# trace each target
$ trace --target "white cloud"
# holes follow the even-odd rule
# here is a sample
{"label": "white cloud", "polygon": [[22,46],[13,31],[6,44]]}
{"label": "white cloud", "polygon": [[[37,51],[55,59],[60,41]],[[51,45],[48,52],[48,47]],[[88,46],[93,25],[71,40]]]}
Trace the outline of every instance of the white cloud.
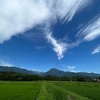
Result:
{"label": "white cloud", "polygon": [[75,72],[75,66],[67,66],[68,71],[73,72]]}
{"label": "white cloud", "polygon": [[100,16],[99,18],[95,18],[95,19],[90,21],[88,25],[85,26],[87,27],[85,27],[80,31],[82,36],[84,37],[83,41],[90,41],[95,39],[99,37],[100,37]]}
{"label": "white cloud", "polygon": [[[62,21],[67,21],[67,22],[71,21],[76,13],[81,10],[85,7],[90,4],[92,0],[91,1],[89,0],[0,0],[0,43],[2,43],[7,40],[8,40],[13,36],[20,34],[22,34],[26,31],[36,26],[37,25],[46,25],[43,27],[50,27],[51,25],[51,24],[55,23],[58,19]],[[56,38],[52,37],[52,34],[48,34],[47,37],[47,38],[52,45],[53,45],[53,49],[57,54],[59,59],[63,58],[63,53],[67,50],[67,46],[66,43],[64,43],[55,39]]]}
{"label": "white cloud", "polygon": [[56,12],[58,17],[65,20],[65,21],[68,20],[66,21],[71,21],[74,16],[77,12],[81,10],[88,5],[90,1],[88,0],[57,0],[57,4],[55,5],[57,5],[56,9],[57,7]]}
{"label": "white cloud", "polygon": [[18,34],[22,34],[22,33],[39,24],[39,25],[44,23],[48,21],[56,20],[56,18],[57,18],[70,21],[79,10],[83,8],[87,5],[89,4],[89,0],[0,0],[0,43],[2,43],[7,40],[8,40],[13,36]]}
{"label": "white cloud", "polygon": [[[95,39],[100,37],[100,17],[97,16],[97,17],[90,21],[86,26],[81,29],[77,35],[77,37],[81,37],[81,39],[80,43],[86,41],[91,41]],[[95,54],[100,52],[100,46],[99,46],[95,48],[91,54]]]}
{"label": "white cloud", "polygon": [[12,67],[13,65],[8,62],[9,61],[1,60],[0,58],[0,66],[5,66]]}
{"label": "white cloud", "polygon": [[52,43],[53,49],[57,54],[59,60],[65,56],[63,55],[64,53],[67,49],[67,43],[62,42],[55,39],[52,35],[52,33],[47,33],[46,36],[48,40],[48,41],[51,45]]}
{"label": "white cloud", "polygon": [[100,44],[98,47],[93,50],[92,54],[100,53]]}
{"label": "white cloud", "polygon": [[1,43],[4,42],[4,41],[9,39],[13,36],[18,34],[22,34],[25,31],[33,27],[38,24],[41,24],[46,21],[49,17],[50,13],[48,8],[43,0],[37,0],[39,1],[33,0],[0,0],[0,41]]}

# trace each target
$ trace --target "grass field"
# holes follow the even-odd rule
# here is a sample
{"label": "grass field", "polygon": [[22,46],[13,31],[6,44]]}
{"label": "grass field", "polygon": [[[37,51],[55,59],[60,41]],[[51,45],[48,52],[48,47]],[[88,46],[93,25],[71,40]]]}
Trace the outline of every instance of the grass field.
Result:
{"label": "grass field", "polygon": [[31,82],[5,82],[1,81],[0,84],[0,100],[100,100],[100,83],[92,83],[70,82],[49,82],[45,81],[41,82],[43,81]]}

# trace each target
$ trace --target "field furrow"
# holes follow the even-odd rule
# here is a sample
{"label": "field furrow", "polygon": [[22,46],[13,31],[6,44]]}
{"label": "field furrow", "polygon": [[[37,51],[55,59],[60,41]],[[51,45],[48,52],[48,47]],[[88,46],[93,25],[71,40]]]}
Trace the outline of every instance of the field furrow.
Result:
{"label": "field furrow", "polygon": [[53,100],[53,98],[51,94],[49,93],[48,92],[46,88],[47,86],[46,82],[42,82],[41,88],[37,98],[36,100]]}
{"label": "field furrow", "polygon": [[47,89],[49,93],[53,95],[54,100],[91,100],[87,98],[86,97],[82,97],[82,96],[69,91],[63,88],[51,83],[48,83]]}

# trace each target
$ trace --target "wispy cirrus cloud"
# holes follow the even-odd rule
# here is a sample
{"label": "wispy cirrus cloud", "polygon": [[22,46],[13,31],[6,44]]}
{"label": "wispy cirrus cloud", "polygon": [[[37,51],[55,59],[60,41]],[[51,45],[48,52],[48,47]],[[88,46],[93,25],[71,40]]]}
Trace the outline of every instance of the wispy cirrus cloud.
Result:
{"label": "wispy cirrus cloud", "polygon": [[[100,37],[100,17],[98,16],[96,17],[89,22],[86,26],[81,29],[77,35],[78,36],[81,38],[80,44],[81,43],[85,41],[91,41],[95,40],[95,39]],[[93,50],[91,54],[95,54],[100,52],[100,45],[98,46]]]}
{"label": "wispy cirrus cloud", "polygon": [[88,0],[49,0],[51,1],[45,0],[37,0],[39,1],[33,0],[1,0],[0,3],[0,43],[2,43],[7,40],[8,40],[13,36],[19,34],[21,34],[26,31],[30,29],[39,24],[39,25],[43,24],[47,21],[52,22],[52,20],[54,20],[58,19],[58,18],[62,20],[66,20],[70,21],[79,10],[83,8],[90,3],[92,3]]}
{"label": "wispy cirrus cloud", "polygon": [[57,7],[56,12],[56,13],[59,18],[64,20],[64,21],[68,20],[66,21],[71,21],[74,16],[77,12],[81,10],[85,7],[90,3],[93,1],[90,2],[89,0],[57,0],[57,4],[55,5],[57,5],[56,9]]}
{"label": "wispy cirrus cloud", "polygon": [[[44,27],[48,27],[45,25],[49,25],[50,26],[55,23],[58,19],[62,21],[60,22],[68,22],[72,20],[75,14],[82,10],[83,9],[88,5],[91,4],[92,0],[91,1],[89,0],[1,0],[0,3],[0,43],[4,43],[3,42],[8,40],[13,36],[20,34],[22,34],[28,30],[29,30],[37,25],[41,25],[40,26],[44,25]],[[63,53],[67,50],[65,44],[65,43],[60,42],[55,39],[52,35],[48,34],[47,39],[49,39],[49,43],[51,43],[52,44],[54,48],[53,49],[57,54],[59,59],[63,58]],[[50,31],[52,31],[51,28]],[[47,23],[49,24],[46,24]]]}
{"label": "wispy cirrus cloud", "polygon": [[59,41],[60,40],[57,40],[53,37],[51,32],[49,33],[47,33],[46,36],[48,40],[48,41],[51,45],[52,43],[53,49],[57,54],[59,60],[65,56],[63,55],[67,49],[67,43]]}
{"label": "wispy cirrus cloud", "polygon": [[100,37],[100,17],[98,17],[92,20],[84,27],[82,28],[84,29],[81,29],[80,33],[83,38],[83,41],[91,41],[99,37]]}
{"label": "wispy cirrus cloud", "polygon": [[64,57],[64,53],[69,50],[80,45],[82,42],[82,40],[76,40],[76,42],[71,42],[71,43],[63,40],[63,39],[58,40],[55,38],[53,36],[52,32],[45,33],[46,35],[46,37],[48,41],[52,46],[52,48],[57,55],[59,60],[63,58]]}
{"label": "wispy cirrus cloud", "polygon": [[100,45],[96,47],[91,54],[93,54],[100,53]]}

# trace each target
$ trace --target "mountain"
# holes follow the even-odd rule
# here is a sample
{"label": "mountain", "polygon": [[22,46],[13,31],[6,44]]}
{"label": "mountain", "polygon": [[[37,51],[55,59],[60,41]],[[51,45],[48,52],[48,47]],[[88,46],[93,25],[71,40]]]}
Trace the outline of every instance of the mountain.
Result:
{"label": "mountain", "polygon": [[44,76],[48,75],[59,76],[76,76],[81,75],[79,73],[69,72],[62,71],[55,68],[53,68],[51,69],[42,75]]}
{"label": "mountain", "polygon": [[4,66],[0,66],[0,71],[4,71],[15,72],[21,73],[32,74],[44,76],[49,75],[62,77],[60,76],[66,76],[70,77],[75,76],[88,76],[94,78],[100,76],[100,74],[94,73],[80,72],[67,72],[59,70],[55,68],[53,68],[46,72],[42,72],[29,70],[17,67],[10,67]]}
{"label": "mountain", "polygon": [[67,72],[59,70],[55,68],[53,68],[51,69],[42,75],[44,76],[48,75],[59,76],[66,76],[70,77],[75,76],[88,76],[94,78],[100,76],[100,74],[94,73],[80,72]]}
{"label": "mountain", "polygon": [[17,67],[10,67],[4,66],[0,66],[0,71],[15,72],[22,73],[30,74],[34,74],[39,75],[44,74],[42,72],[34,71],[29,70]]}
{"label": "mountain", "polygon": [[63,71],[61,71],[55,68],[53,68],[43,74],[43,76],[49,75],[58,76],[64,76],[65,74],[65,72]]}
{"label": "mountain", "polygon": [[91,72],[93,73],[81,72],[79,72],[80,75],[92,77],[96,77],[100,76],[100,74],[96,73]]}

